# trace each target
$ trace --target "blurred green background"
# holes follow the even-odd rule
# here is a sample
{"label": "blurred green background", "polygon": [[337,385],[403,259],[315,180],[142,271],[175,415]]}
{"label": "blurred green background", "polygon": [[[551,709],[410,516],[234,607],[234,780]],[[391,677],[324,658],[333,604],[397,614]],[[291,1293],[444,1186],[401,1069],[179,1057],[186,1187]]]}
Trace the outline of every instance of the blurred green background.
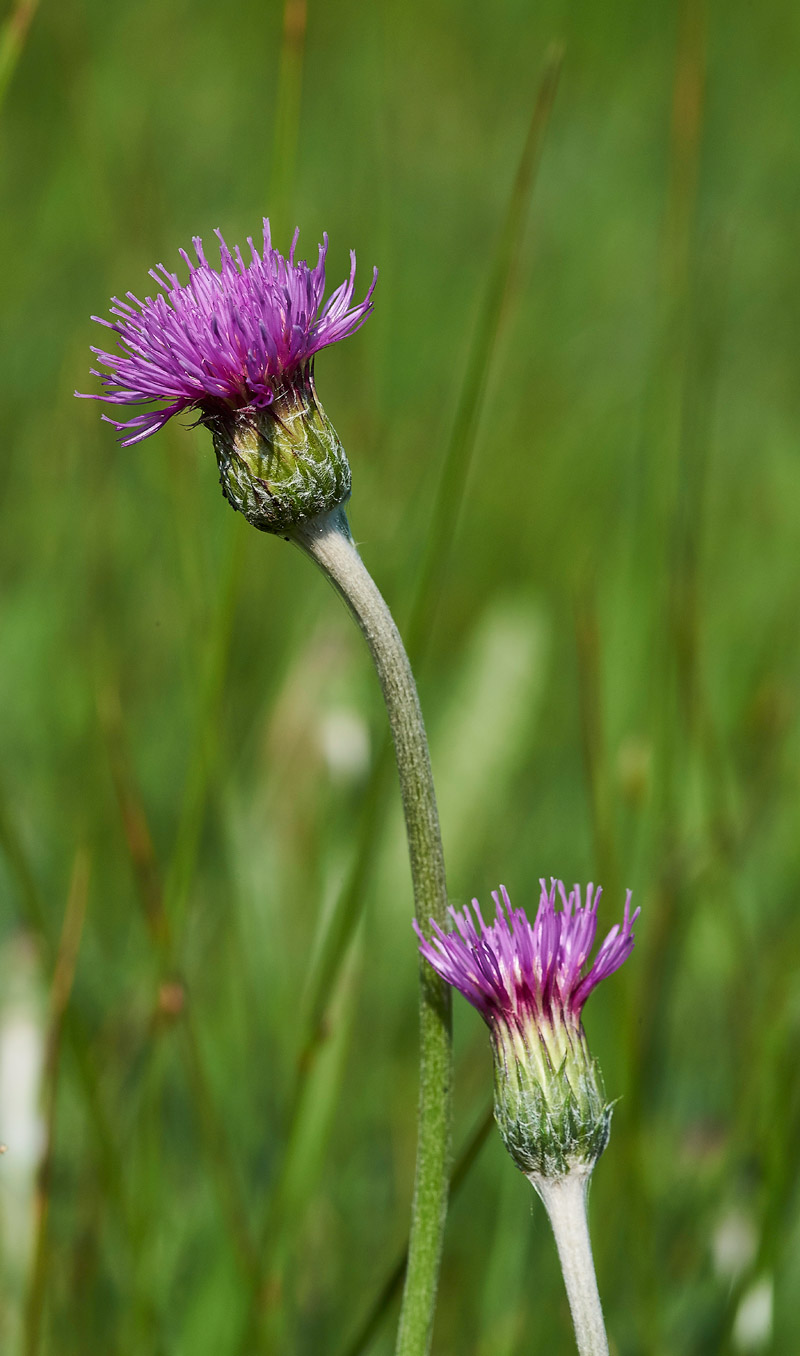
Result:
{"label": "blurred green background", "polygon": [[[208,434],[177,421],[138,448],[120,450],[97,405],[79,401],[110,294],[148,289],[147,269],[219,225],[231,244],[257,232],[266,212],[284,249],[299,223],[301,258],[329,231],[332,287],[357,249],[360,294],[379,265],[375,314],[356,337],[319,357],[317,388],[352,458],[354,535],[401,625],[422,618],[413,648],[431,741],[454,902],[506,884],[515,903],[535,906],[540,874],[605,884],[601,929],[618,919],[626,885],[642,908],[633,960],[590,1000],[585,1025],[617,1106],[611,1143],[595,1174],[590,1209],[599,1279],[615,1354],[800,1350],[798,1181],[800,988],[797,681],[800,202],[800,12],[795,4],[524,0],[210,4],[210,0],[42,3],[7,9],[0,58],[0,213],[3,473],[0,489],[0,1109],[0,1345],[4,1352],[118,1356],[391,1353],[396,1300],[378,1301],[406,1238],[413,1167],[416,1093],[416,967],[410,889],[395,782],[381,774],[384,716],[366,652],[343,608],[299,552],[248,529],[221,499]],[[492,1356],[572,1350],[569,1316],[545,1215],[492,1131],[464,1177],[450,1214],[434,1352]],[[477,1013],[456,1001],[456,1150],[470,1142],[491,1094],[489,1041]],[[563,41],[564,63],[533,191],[511,195],[548,46]],[[330,966],[331,920],[345,897],[355,920],[340,966]]]}

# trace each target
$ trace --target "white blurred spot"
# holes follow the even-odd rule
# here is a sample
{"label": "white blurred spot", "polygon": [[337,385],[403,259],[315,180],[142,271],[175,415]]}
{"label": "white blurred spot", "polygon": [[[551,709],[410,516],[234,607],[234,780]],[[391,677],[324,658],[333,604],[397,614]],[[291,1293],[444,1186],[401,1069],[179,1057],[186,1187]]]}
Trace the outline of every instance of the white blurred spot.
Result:
{"label": "white blurred spot", "polygon": [[3,1338],[15,1345],[22,1318],[26,1281],[33,1237],[37,1172],[47,1136],[39,1106],[45,1054],[45,1009],[40,960],[35,946],[26,934],[13,936],[0,951],[0,1139],[4,1149],[0,1163],[0,1304],[4,1317]]}
{"label": "white blurred spot", "polygon": [[14,1175],[34,1170],[43,1150],[45,1133],[39,1109],[39,1097],[44,1051],[43,1033],[32,1012],[20,1009],[0,1013],[0,1125],[8,1156],[6,1170]]}
{"label": "white blurred spot", "polygon": [[732,1208],[719,1221],[712,1236],[711,1247],[715,1274],[722,1280],[734,1281],[749,1267],[755,1258],[757,1247],[757,1233],[751,1218],[740,1209]]}
{"label": "white blurred spot", "polygon": [[739,1351],[747,1352],[761,1349],[769,1343],[772,1335],[773,1309],[773,1286],[771,1278],[763,1278],[754,1284],[743,1296],[736,1315],[732,1334],[734,1348]]}
{"label": "white blurred spot", "polygon": [[319,739],[322,752],[332,780],[339,784],[357,780],[364,776],[369,766],[370,744],[367,724],[357,712],[350,708],[339,707],[329,710],[322,718],[319,725]]}
{"label": "white blurred spot", "polygon": [[438,798],[446,843],[451,860],[471,859],[483,840],[491,812],[487,812],[487,796],[496,807],[502,800],[529,748],[530,731],[539,713],[549,651],[549,631],[539,607],[524,595],[495,600],[479,618],[465,648],[461,667],[452,685],[446,711],[432,739]]}

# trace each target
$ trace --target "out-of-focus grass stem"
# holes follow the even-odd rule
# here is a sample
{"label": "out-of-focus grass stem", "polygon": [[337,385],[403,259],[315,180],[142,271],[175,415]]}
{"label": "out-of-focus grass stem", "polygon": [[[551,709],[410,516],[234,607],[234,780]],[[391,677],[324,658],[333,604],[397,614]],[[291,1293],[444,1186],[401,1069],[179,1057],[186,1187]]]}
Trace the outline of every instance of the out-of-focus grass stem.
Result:
{"label": "out-of-focus grass stem", "polygon": [[[179,946],[211,778],[214,770],[218,745],[217,732],[229,658],[233,619],[240,591],[245,551],[245,528],[237,516],[228,515],[228,537],[218,599],[207,652],[206,678],[198,706],[197,737],[193,740],[194,758],[187,776],[176,843],[169,866],[165,887],[165,905]],[[307,0],[284,0],[282,39],[274,119],[275,130],[267,209],[276,238],[285,227],[291,208],[295,178],[307,20]]]}
{"label": "out-of-focus grass stem", "polygon": [[[211,781],[218,760],[220,719],[228,669],[234,616],[240,592],[245,554],[245,529],[238,516],[229,515],[221,582],[205,654],[204,678],[198,700],[193,752],[184,788],[176,838],[162,891],[157,871],[141,827],[147,823],[140,799],[133,794],[130,779],[118,779],[123,765],[118,762],[115,778],[128,845],[141,899],[163,977],[174,971],[178,961]],[[268,208],[275,237],[281,231],[290,212],[295,174],[307,16],[306,0],[285,0]],[[189,1081],[210,1156],[219,1196],[239,1258],[256,1294],[261,1274],[222,1124],[217,1115],[205,1073],[197,1033],[187,1004],[180,1018],[182,1047]]]}
{"label": "out-of-focus grass stem", "polygon": [[[164,976],[175,967],[179,954],[211,781],[218,757],[220,716],[229,661],[234,616],[240,592],[245,552],[245,530],[238,517],[228,515],[227,539],[219,592],[206,653],[205,677],[199,697],[192,760],[186,778],[176,839],[162,893],[154,865],[141,835],[141,825],[146,822],[140,800],[129,797],[130,781],[123,787],[116,772],[117,791],[140,896]],[[290,211],[295,173],[306,28],[306,0],[285,0],[268,209],[277,236]],[[229,1154],[226,1137],[211,1097],[193,1019],[187,1006],[181,1017],[182,1045],[189,1080],[214,1169],[219,1195],[240,1260],[256,1290],[258,1286],[257,1257]]]}
{"label": "out-of-focus grass stem", "polygon": [[[217,1113],[212,1089],[205,1069],[195,1020],[185,980],[175,968],[174,928],[165,901],[145,811],[131,771],[125,745],[121,715],[115,690],[107,681],[100,696],[99,705],[125,837],[146,924],[158,958],[159,970],[159,992],[153,1026],[154,1032],[165,1031],[164,1017],[174,1018],[179,1028],[179,1045],[186,1071],[193,1104],[198,1117],[206,1148],[209,1167],[232,1242],[245,1275],[253,1279],[257,1267],[256,1252],[222,1121]],[[212,701],[217,691],[211,688]]]}
{"label": "out-of-focus grass stem", "polygon": [[[363,1356],[388,1313],[389,1308],[400,1294],[408,1260],[408,1244],[406,1243],[387,1273],[368,1312],[353,1338],[342,1348],[340,1356]],[[490,1103],[477,1123],[473,1132],[457,1157],[451,1177],[450,1186],[451,1201],[458,1195],[494,1124],[493,1108]]]}
{"label": "out-of-focus grass stem", "polygon": [[653,620],[657,718],[654,821],[660,841],[657,857],[664,865],[658,918],[640,959],[636,1070],[649,1063],[647,1051],[660,1026],[660,1005],[669,968],[665,963],[665,945],[671,955],[677,954],[677,910],[682,881],[679,810],[682,799],[680,782],[686,771],[686,732],[680,723],[679,678],[682,666],[686,674],[687,629],[697,626],[684,612],[688,594],[697,595],[696,569],[702,516],[694,499],[705,476],[707,420],[700,426],[699,413],[710,394],[690,385],[690,367],[696,356],[691,340],[699,300],[697,293],[696,202],[700,172],[706,59],[703,9],[685,0],[680,9],[674,85],[669,188],[664,239],[665,319],[664,353],[669,443],[660,449],[665,465],[661,482],[671,514],[661,533],[653,533],[660,555],[654,563],[664,586],[654,590],[657,610]]}
{"label": "out-of-focus grass stem", "polygon": [[290,218],[292,205],[301,105],[302,82],[307,22],[307,0],[284,0],[282,38],[275,109],[275,126],[271,175],[269,212],[274,238],[280,238],[294,229]]}
{"label": "out-of-focus grass stem", "polygon": [[707,742],[710,715],[703,700],[701,628],[701,559],[706,517],[710,454],[724,325],[729,241],[716,235],[698,255],[697,266],[703,277],[696,282],[691,330],[687,338],[679,442],[678,481],[670,547],[671,624],[676,665],[679,703],[687,738],[701,744]]}
{"label": "out-of-focus grass stem", "polygon": [[610,770],[608,761],[602,679],[602,650],[599,622],[591,597],[586,592],[575,601],[575,628],[583,751],[588,785],[598,879],[610,898],[616,898],[619,888]]}
{"label": "out-of-focus grass stem", "polygon": [[326,1038],[327,1025],[326,1014],[331,992],[354,930],[360,917],[363,901],[379,838],[384,809],[383,798],[389,785],[392,767],[391,740],[381,741],[364,796],[352,866],[344,886],[338,896],[330,918],[324,922],[322,936],[318,939],[313,966],[309,973],[303,997],[301,1029],[304,1034],[297,1061],[297,1073],[290,1114],[290,1125],[293,1121],[295,1102],[301,1095],[301,1085],[311,1069]]}
{"label": "out-of-focus grass stem", "polygon": [[[94,1133],[105,1194],[114,1203],[126,1240],[132,1246],[132,1220],[125,1190],[125,1181],[118,1146],[102,1098],[87,1031],[78,1009],[73,1004],[65,1008],[62,1019],[63,1032],[75,1060],[87,1107],[89,1122]],[[58,945],[51,936],[47,912],[20,836],[17,832],[0,790],[0,847],[6,859],[12,877],[17,883],[20,904],[25,923],[36,937],[43,949],[45,963],[54,970],[57,962]]]}
{"label": "out-of-focus grass stem", "polygon": [[50,993],[50,1006],[43,1076],[45,1141],[36,1183],[34,1240],[31,1272],[26,1306],[22,1348],[23,1356],[36,1356],[40,1348],[46,1293],[48,1253],[48,1224],[53,1162],[55,1148],[57,1101],[65,1016],[71,995],[89,893],[90,865],[86,852],[80,849],[75,856],[62,929],[57,949]]}
{"label": "out-of-focus grass stem", "polygon": [[[742,1347],[732,1337],[741,1302],[756,1280],[772,1274],[791,1245],[796,1220],[794,1151],[800,1134],[800,1095],[796,1073],[796,1025],[794,1019],[785,1024],[779,1019],[786,1014],[787,991],[792,983],[784,971],[776,992],[772,988],[765,1003],[769,1010],[769,1024],[751,1027],[758,1035],[746,1051],[755,1073],[741,1099],[734,1151],[750,1162],[756,1150],[761,1178],[757,1196],[756,1221],[758,1244],[751,1261],[732,1282],[720,1308],[716,1329],[708,1333],[709,1348],[722,1353],[739,1353]],[[764,1029],[769,1029],[769,1038],[764,1042]]]}
{"label": "out-of-focus grass stem", "polygon": [[219,594],[207,652],[205,671],[198,702],[195,737],[192,742],[192,757],[184,788],[178,829],[165,880],[163,907],[170,924],[171,936],[167,949],[171,957],[180,944],[208,799],[208,790],[216,766],[219,749],[220,710],[224,694],[234,618],[244,558],[245,526],[236,518],[230,524]]}
{"label": "out-of-focus grass stem", "polygon": [[[506,314],[511,282],[519,262],[528,207],[556,89],[562,58],[560,49],[553,49],[547,58],[527,136],[504,217],[498,245],[489,270],[482,312],[465,370],[455,416],[434,499],[429,551],[416,586],[407,630],[409,654],[420,654],[424,637],[430,627],[463,502],[489,374]],[[364,855],[374,852],[378,837],[375,831],[381,790],[389,784],[390,752],[387,740],[376,759],[364,799],[364,816],[358,842],[362,846],[328,929],[329,935],[319,973],[309,991],[310,1037],[301,1045],[304,1065],[313,1058],[314,1028],[318,1029],[326,991],[352,927],[359,914],[369,867]]]}
{"label": "out-of-focus grass stem", "polygon": [[548,52],[536,96],[532,117],[488,275],[483,303],[464,371],[454,419],[440,473],[428,538],[428,548],[416,589],[407,631],[408,651],[415,662],[421,658],[433,631],[435,612],[455,535],[472,463],[488,380],[510,298],[522,247],[527,214],[558,85],[563,56],[561,47],[554,44]]}
{"label": "out-of-focus grass stem", "polygon": [[292,1345],[291,1288],[286,1283],[291,1264],[302,1255],[302,1238],[308,1204],[313,1198],[323,1168],[331,1118],[336,1107],[349,1041],[364,950],[361,928],[351,942],[327,1010],[325,1043],[311,1073],[301,1084],[302,1104],[295,1110],[301,1133],[294,1134],[290,1146],[292,1156],[282,1162],[278,1183],[270,1198],[268,1226],[264,1234],[259,1314],[250,1316],[242,1351],[253,1352],[258,1329],[259,1348],[280,1353]]}
{"label": "out-of-focus grass stem", "polygon": [[[409,652],[418,653],[441,584],[465,492],[488,375],[502,329],[510,283],[518,264],[523,240],[525,217],[560,68],[561,52],[553,51],[548,58],[537,95],[530,127],[507,207],[496,253],[489,270],[481,323],[477,328],[460,393],[456,416],[439,478],[432,515],[435,539],[415,590],[409,625]],[[388,738],[381,746],[364,793],[362,818],[351,872],[326,925],[322,944],[317,948],[319,960],[309,980],[305,997],[306,1022],[299,1050],[298,1075],[302,1078],[313,1062],[319,1042],[323,1039],[325,1001],[361,910],[365,889],[379,838],[377,830],[382,814],[382,796],[389,784],[391,753]]]}
{"label": "out-of-focus grass stem", "polygon": [[0,30],[0,111],[22,51],[34,16],[38,7],[38,0],[18,0]]}
{"label": "out-of-focus grass stem", "polygon": [[678,11],[669,154],[669,170],[661,253],[659,323],[635,482],[637,490],[636,522],[631,536],[633,569],[645,579],[651,602],[640,642],[647,657],[653,713],[654,788],[650,823],[653,839],[649,855],[662,866],[647,912],[648,922],[640,949],[635,996],[628,1010],[628,1085],[625,1101],[626,1111],[618,1174],[626,1163],[637,1167],[633,1179],[627,1181],[629,1250],[646,1331],[658,1342],[657,1259],[649,1228],[652,1186],[638,1142],[644,1133],[649,1079],[660,1063],[654,1052],[663,1032],[663,1005],[686,922],[684,896],[687,877],[686,850],[682,840],[682,808],[686,802],[687,745],[679,717],[678,685],[680,633],[675,624],[673,580],[675,523],[679,514],[682,453],[691,423],[687,422],[687,353],[696,306],[697,202],[701,173],[707,56],[705,5],[682,0]]}
{"label": "out-of-focus grass stem", "polygon": [[[439,476],[432,515],[431,547],[414,593],[408,629],[410,654],[421,654],[445,571],[465,493],[489,376],[509,306],[509,300],[522,249],[528,209],[563,60],[560,47],[549,51],[536,96],[531,120],[486,281],[483,306],[464,373],[453,424]],[[324,931],[311,950],[318,956],[305,990],[295,1087],[291,1100],[289,1126],[283,1163],[293,1158],[293,1139],[302,1135],[303,1083],[310,1075],[326,1038],[326,1007],[348,949],[349,940],[358,922],[380,837],[379,831],[391,772],[391,746],[388,737],[380,744],[362,800],[363,808],[351,870],[331,912],[321,925]],[[281,1196],[280,1174],[273,1194]],[[271,1228],[265,1224],[265,1240],[271,1236]]]}

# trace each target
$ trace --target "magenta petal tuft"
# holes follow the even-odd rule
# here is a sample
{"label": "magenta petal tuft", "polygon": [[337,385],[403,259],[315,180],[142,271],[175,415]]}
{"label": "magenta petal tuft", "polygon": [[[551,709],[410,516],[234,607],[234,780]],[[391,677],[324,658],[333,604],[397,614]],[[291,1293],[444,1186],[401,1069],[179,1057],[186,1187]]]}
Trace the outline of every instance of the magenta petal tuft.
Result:
{"label": "magenta petal tuft", "polygon": [[463,994],[491,1026],[495,1020],[516,1023],[532,1019],[580,1021],[581,1010],[592,988],[622,965],[634,948],[633,926],[641,910],[631,913],[628,892],[622,924],[611,929],[590,967],[587,962],[595,940],[597,907],[602,892],[589,884],[583,901],[578,884],[568,894],[562,882],[552,880],[549,888],[542,879],[540,901],[534,921],[530,922],[522,909],[513,909],[504,886],[493,894],[496,913],[494,924],[485,924],[476,899],[471,906],[460,911],[450,910],[456,930],[447,934],[435,926],[432,940],[426,939],[415,921],[420,951],[440,976]]}
{"label": "magenta petal tuft", "polygon": [[125,301],[113,297],[109,321],[92,317],[118,336],[118,352],[93,350],[107,372],[97,373],[105,390],[84,396],[114,405],[166,403],[127,421],[110,420],[124,436],[123,445],[136,443],[156,432],[175,414],[192,408],[209,417],[226,410],[265,409],[296,371],[306,368],[317,351],[354,333],[372,311],[377,268],[364,300],[352,305],[356,258],[352,252],[349,276],[324,303],[326,236],[315,266],[295,260],[296,232],[288,260],[272,246],[268,222],[265,218],[262,253],[248,240],[252,259],[246,264],[237,245],[232,254],[218,230],[220,265],[218,271],[207,262],[200,237],[193,240],[197,263],[183,250],[178,251],[190,274],[184,285],[160,263],[150,274],[162,292],[141,301],[129,292]]}

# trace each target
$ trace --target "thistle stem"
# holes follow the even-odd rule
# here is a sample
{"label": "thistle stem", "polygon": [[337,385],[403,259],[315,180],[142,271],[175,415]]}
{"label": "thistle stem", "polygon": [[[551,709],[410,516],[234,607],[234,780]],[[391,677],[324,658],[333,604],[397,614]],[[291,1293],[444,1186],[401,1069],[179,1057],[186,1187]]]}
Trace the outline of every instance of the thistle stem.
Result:
{"label": "thistle stem", "polygon": [[[290,539],[312,557],[346,603],[367,641],[380,681],[393,738],[406,825],[416,916],[427,936],[430,918],[445,927],[447,899],[444,861],[428,745],[415,682],[403,644],[387,606],[360,557],[352,538],[343,506],[328,514],[306,521],[292,531]],[[420,957],[420,1076],[416,1171],[407,1269],[396,1351],[397,1356],[426,1356],[430,1349],[447,1204],[450,1157],[450,1116],[452,1069],[450,989]]]}
{"label": "thistle stem", "polygon": [[609,1349],[596,1279],[587,1219],[587,1199],[589,1176],[587,1172],[572,1171],[562,1178],[545,1178],[532,1173],[529,1179],[544,1203],[553,1229],[573,1321],[579,1356],[608,1356]]}

